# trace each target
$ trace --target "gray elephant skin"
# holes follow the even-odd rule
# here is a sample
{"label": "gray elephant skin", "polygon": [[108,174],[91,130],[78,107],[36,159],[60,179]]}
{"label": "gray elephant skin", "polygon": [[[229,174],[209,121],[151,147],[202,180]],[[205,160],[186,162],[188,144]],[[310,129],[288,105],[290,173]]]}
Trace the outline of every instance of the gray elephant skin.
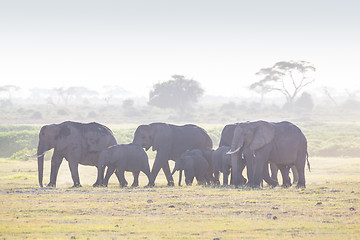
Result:
{"label": "gray elephant skin", "polygon": [[[234,124],[229,124],[225,125],[221,133],[221,136],[219,144],[219,148],[222,150],[218,150],[215,154],[213,162],[215,161],[218,164],[220,164],[220,162],[224,162],[225,166],[228,165],[229,168],[229,164],[227,164],[228,158],[229,157],[223,156],[222,157],[224,147],[228,147],[230,148],[232,142],[235,129],[237,127],[238,123],[232,123]],[[241,185],[245,184],[247,180],[243,177],[242,173],[244,168],[245,168],[245,164],[244,160],[241,155],[238,155],[238,168],[237,166],[238,172],[242,175],[238,175],[240,176],[240,180],[239,184]],[[224,171],[223,174],[223,185],[227,185],[228,177],[225,175],[224,177]],[[231,174],[231,177],[230,184],[233,184],[233,179]],[[216,181],[219,181],[219,178],[215,176]],[[214,175],[216,175],[217,174],[214,168]],[[220,172],[220,166],[218,165],[218,169]],[[225,174],[226,174],[227,174],[227,170],[225,170]],[[225,184],[224,180],[226,180]],[[218,152],[220,151],[221,153]],[[230,165],[231,168],[231,163]],[[231,162],[231,158],[230,161]]]}
{"label": "gray elephant skin", "polygon": [[138,144],[147,150],[152,146],[152,150],[157,152],[151,172],[153,182],[155,180],[161,168],[162,168],[167,179],[169,186],[174,186],[173,178],[170,173],[169,160],[173,160],[176,161],[181,155],[181,154],[187,150],[198,149],[212,149],[212,141],[211,139],[205,130],[195,125],[191,124],[180,126],[164,123],[150,123],[152,124],[138,126],[134,134],[133,144]]}
{"label": "gray elephant skin", "polygon": [[[230,151],[230,146],[225,146],[223,145],[214,151],[212,155],[212,163],[215,181],[215,184],[221,184],[219,179],[220,171],[223,175],[223,186],[228,185],[228,177],[232,170],[231,156],[226,153]],[[241,184],[245,184],[247,180],[243,177],[242,172],[245,167],[245,163],[241,157],[239,160],[238,158],[238,173],[241,179]],[[230,183],[231,184],[233,184],[232,178],[231,176]]]}
{"label": "gray elephant skin", "polygon": [[140,171],[144,173],[148,178],[148,186],[152,186],[153,182],[151,179],[150,169],[147,154],[141,146],[134,144],[123,144],[112,146],[106,149],[101,152],[99,158],[98,175],[98,179],[103,179],[103,175],[105,166],[109,167],[102,185],[107,186],[110,177],[116,169],[120,175],[119,182],[121,187],[127,187],[127,182],[124,175],[125,170],[133,173],[134,179],[132,187],[137,187],[139,184],[139,179],[138,181]]}
{"label": "gray elephant skin", "polygon": [[[232,143],[234,132],[239,123],[235,123],[231,124],[228,124],[223,128],[219,145],[219,147],[227,146],[230,147]],[[275,163],[271,162],[268,164],[270,165],[271,173],[271,179],[268,174],[268,172],[264,172],[264,180],[270,185],[274,187],[278,185],[278,180],[277,176],[278,170],[279,169]],[[238,155],[239,159],[238,160],[238,164],[240,164],[238,167],[238,171],[241,173],[240,178],[240,183],[238,184],[242,185],[246,183],[246,179],[243,177],[242,172],[245,167],[245,163],[244,159],[242,159],[241,155]],[[290,166],[291,169],[293,174],[294,183],[297,183],[298,179],[298,173],[295,167],[296,166]],[[231,174],[231,179],[230,184],[233,184],[233,179]],[[216,157],[218,162],[220,157]],[[214,172],[214,176],[216,174],[215,170]],[[217,155],[216,152],[215,155]],[[268,169],[265,170],[268,171]]]}
{"label": "gray elephant skin", "polygon": [[[298,171],[299,177],[297,187],[301,187],[305,188],[305,165],[308,160],[307,145],[307,141],[304,135],[300,129],[292,123],[284,121],[285,122],[272,123],[263,121],[250,122],[240,123],[235,129],[230,152],[232,159],[233,168],[236,165],[239,154],[243,154],[245,158],[246,162],[249,185],[252,187],[260,187],[264,174],[268,173],[268,162],[276,164],[280,169],[283,179],[283,184],[287,186],[291,185],[289,175],[289,167],[294,165]],[[235,186],[239,184],[238,175],[234,175]]]}
{"label": "gray elephant skin", "polygon": [[56,187],[56,182],[58,171],[64,157],[68,162],[73,182],[73,187],[81,187],[78,170],[78,164],[93,166],[98,166],[98,161],[100,152],[108,147],[116,144],[116,141],[111,130],[105,126],[95,122],[89,123],[83,123],[67,121],[59,124],[46,125],[41,128],[39,135],[39,140],[37,152],[38,162],[38,171],[39,185],[43,187],[43,174],[44,156],[45,152],[53,148],[54,150],[51,160],[51,166],[50,181],[47,187]]}
{"label": "gray elephant skin", "polygon": [[210,185],[210,180],[211,178],[209,170],[210,166],[202,151],[198,149],[192,149],[194,150],[189,150],[183,153],[180,157],[175,163],[175,166],[171,175],[172,175],[177,171],[179,171],[179,186],[181,186],[181,181],[182,171],[184,171],[185,177],[185,181],[186,185],[192,185],[194,177],[196,178],[199,185],[203,185],[207,184]]}

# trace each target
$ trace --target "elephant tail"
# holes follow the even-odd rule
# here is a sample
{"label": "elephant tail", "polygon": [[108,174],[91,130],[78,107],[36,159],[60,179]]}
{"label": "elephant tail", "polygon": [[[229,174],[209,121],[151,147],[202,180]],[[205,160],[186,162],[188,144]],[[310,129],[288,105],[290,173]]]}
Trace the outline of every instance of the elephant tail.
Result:
{"label": "elephant tail", "polygon": [[306,158],[307,164],[309,171],[310,172],[311,172],[310,165],[308,158],[309,156],[308,152],[306,152]]}

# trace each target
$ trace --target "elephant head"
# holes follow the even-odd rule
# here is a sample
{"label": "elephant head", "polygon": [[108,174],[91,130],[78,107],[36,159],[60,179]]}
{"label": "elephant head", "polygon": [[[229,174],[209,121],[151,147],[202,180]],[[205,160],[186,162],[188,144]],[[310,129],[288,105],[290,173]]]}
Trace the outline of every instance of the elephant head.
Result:
{"label": "elephant head", "polygon": [[248,122],[239,124],[235,129],[233,138],[230,151],[229,150],[228,154],[233,154],[237,152],[246,148],[254,152],[256,150],[261,148],[272,141],[275,135],[275,131],[273,126],[267,122],[263,121],[259,121],[255,122]]}
{"label": "elephant head", "polygon": [[111,155],[110,151],[111,147],[109,147],[109,148],[102,151],[101,152],[99,156],[98,170],[98,174],[97,183],[101,185],[103,182],[104,176],[105,166],[107,166],[112,163],[112,159],[110,155]]}
{"label": "elephant head", "polygon": [[[251,180],[252,176],[253,167],[252,166],[253,162],[249,158],[255,157],[255,151],[263,147],[271,142],[274,138],[275,134],[275,130],[273,126],[267,122],[263,121],[259,121],[255,122],[248,122],[239,124],[235,129],[234,136],[232,141],[231,148],[227,154],[232,154],[232,168],[237,170],[237,164],[238,154],[244,154],[247,159],[247,166],[249,181]],[[233,180],[236,186],[239,182],[238,174],[237,173],[233,176]]]}
{"label": "elephant head", "polygon": [[59,140],[61,139],[61,138],[70,134],[70,130],[68,126],[64,125],[63,126],[56,124],[52,124],[50,125],[46,125],[41,128],[39,135],[39,141],[37,151],[37,155],[33,157],[38,157],[38,174],[39,184],[42,188],[43,186],[42,182],[43,180],[43,174],[44,156],[46,152],[47,151],[54,148],[61,149],[63,149],[66,145],[66,141]]}
{"label": "elephant head", "polygon": [[234,123],[236,124],[229,124],[224,127],[222,131],[220,140],[219,145],[219,147],[224,146],[231,146],[232,138],[233,140],[234,131],[238,123]]}
{"label": "elephant head", "polygon": [[162,144],[169,143],[171,134],[171,130],[169,126],[167,124],[163,123],[151,123],[153,124],[145,125],[140,125],[136,130],[134,136],[133,143],[139,145],[145,149],[147,151],[151,146],[153,151],[156,151]]}

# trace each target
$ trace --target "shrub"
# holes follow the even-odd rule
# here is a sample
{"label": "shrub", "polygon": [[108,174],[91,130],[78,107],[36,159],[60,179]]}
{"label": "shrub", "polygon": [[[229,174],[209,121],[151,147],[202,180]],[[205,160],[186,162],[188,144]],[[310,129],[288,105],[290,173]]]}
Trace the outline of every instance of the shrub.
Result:
{"label": "shrub", "polygon": [[31,149],[25,148],[15,153],[10,156],[10,159],[17,160],[25,161],[29,160],[29,157],[25,156],[28,154],[32,154],[36,152],[36,149],[35,148],[30,150]]}
{"label": "shrub", "polygon": [[25,148],[27,148],[32,149],[37,147],[38,141],[38,131],[32,131],[24,130],[26,131],[10,132],[0,132],[0,157],[9,157],[13,154]]}

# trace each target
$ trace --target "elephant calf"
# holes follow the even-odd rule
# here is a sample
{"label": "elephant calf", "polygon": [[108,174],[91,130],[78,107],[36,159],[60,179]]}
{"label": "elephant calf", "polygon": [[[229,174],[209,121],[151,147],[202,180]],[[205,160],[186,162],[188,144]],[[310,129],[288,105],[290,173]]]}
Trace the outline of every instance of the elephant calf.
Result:
{"label": "elephant calf", "polygon": [[112,146],[104,150],[100,153],[98,171],[98,179],[102,180],[105,166],[109,166],[104,180],[102,185],[107,186],[110,177],[116,169],[119,174],[119,178],[120,186],[123,187],[127,186],[127,182],[124,175],[124,171],[129,171],[133,173],[134,179],[132,187],[138,186],[138,179],[140,171],[141,171],[147,175],[149,182],[147,186],[154,186],[153,181],[151,178],[149,163],[147,154],[141,146],[134,144],[123,144]]}
{"label": "elephant calf", "polygon": [[[213,152],[212,157],[212,163],[215,179],[215,184],[220,184],[219,176],[221,171],[223,174],[223,185],[228,185],[228,177],[230,173],[230,171],[233,171],[231,167],[232,166],[231,159],[231,155],[227,154],[227,153],[230,149],[230,147],[226,146],[221,146]],[[242,158],[238,159],[238,172],[241,179],[241,184],[245,184],[247,180],[243,177],[242,172],[244,170],[245,166],[244,160]],[[232,176],[229,184],[233,184],[232,180]]]}
{"label": "elephant calf", "polygon": [[176,171],[180,171],[179,182],[179,187],[181,184],[182,171],[184,170],[185,175],[185,179],[186,185],[192,185],[194,177],[196,177],[198,184],[202,185],[206,184],[210,185],[210,180],[211,178],[209,169],[210,165],[206,159],[203,155],[202,151],[197,149],[193,149],[195,150],[187,151],[182,154],[180,158],[175,162],[175,166],[173,172],[170,174],[173,175]]}

